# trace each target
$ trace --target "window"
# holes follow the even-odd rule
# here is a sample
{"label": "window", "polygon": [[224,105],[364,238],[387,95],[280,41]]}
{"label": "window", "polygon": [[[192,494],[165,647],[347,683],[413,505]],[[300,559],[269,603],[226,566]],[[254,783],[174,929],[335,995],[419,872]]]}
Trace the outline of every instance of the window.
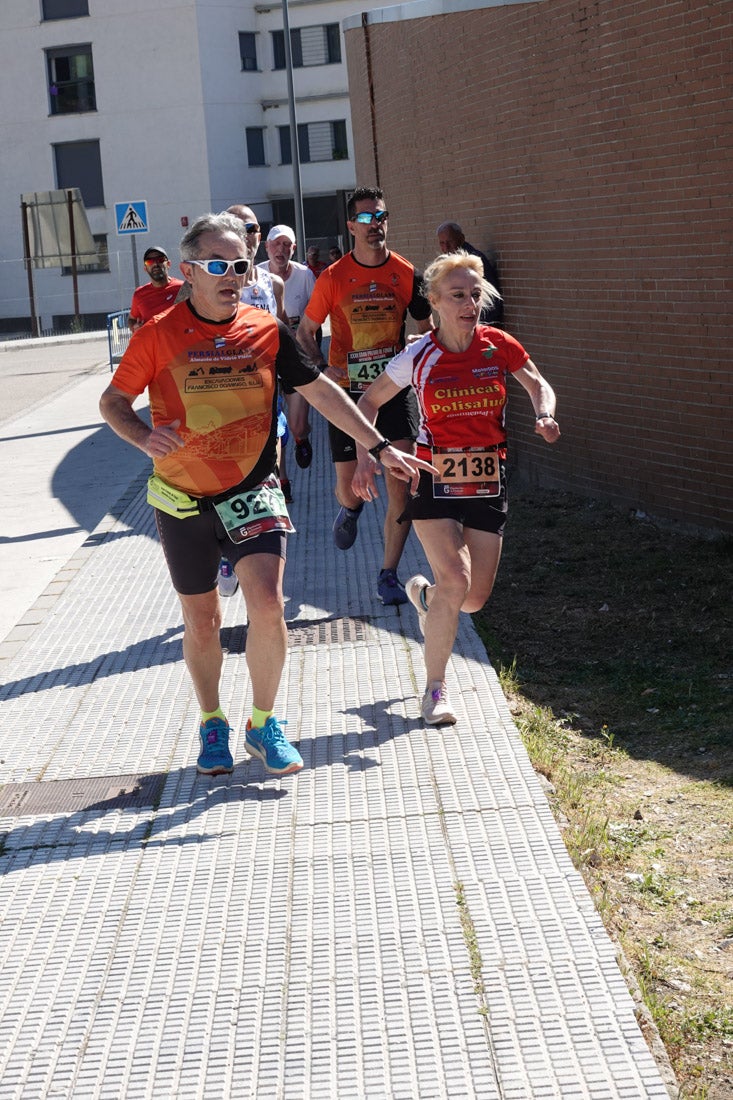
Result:
{"label": "window", "polygon": [[[93,237],[97,250],[97,260],[90,262],[77,264],[77,274],[105,272],[110,270],[109,264],[108,243],[106,234],[98,234]],[[72,275],[72,270],[71,266],[62,266],[62,275]]]}
{"label": "window", "polygon": [[[290,126],[280,126],[278,128],[280,147],[280,164],[285,165],[292,164],[292,153],[290,131]],[[300,144],[300,136],[299,138],[299,146]]]}
{"label": "window", "polygon": [[[338,23],[321,25],[292,29],[290,33],[292,62],[294,68],[341,63],[341,43]],[[272,31],[274,70],[286,68],[284,30]]]}
{"label": "window", "polygon": [[327,24],[324,28],[326,43],[327,63],[334,64],[341,62],[341,44],[339,27],[339,23]]}
{"label": "window", "polygon": [[47,21],[89,15],[88,4],[88,0],[42,0],[42,18]]}
{"label": "window", "polygon": [[[286,61],[284,39],[284,31],[281,30],[272,32],[274,61],[273,68],[276,70],[281,70],[286,68]],[[292,64],[294,68],[302,67],[302,55],[300,47],[300,29],[291,30],[291,44]]]}
{"label": "window", "polygon": [[246,137],[248,161],[249,166],[263,166],[266,164],[264,142],[264,128],[258,127],[248,127],[246,130]]}
{"label": "window", "polygon": [[[286,61],[284,45],[284,31],[274,31],[272,34],[273,56],[273,66],[274,70],[281,70],[286,68]],[[291,30],[291,49],[294,55],[293,46],[293,33]]]}
{"label": "window", "polygon": [[56,172],[57,188],[62,189],[72,187],[79,187],[85,207],[89,208],[104,205],[104,197],[99,140],[88,140],[75,142],[60,143],[53,146]]}
{"label": "window", "polygon": [[[340,160],[348,159],[348,151],[345,119],[332,121],[298,124],[298,144],[301,163]],[[292,164],[292,153],[289,126],[280,126],[279,131],[281,164]]]}
{"label": "window", "polygon": [[245,32],[239,32],[239,46],[242,71],[257,71],[256,37],[255,33]]}
{"label": "window", "polygon": [[46,51],[50,108],[51,115],[83,112],[96,110],[95,92],[91,45],[87,44],[55,48]]}

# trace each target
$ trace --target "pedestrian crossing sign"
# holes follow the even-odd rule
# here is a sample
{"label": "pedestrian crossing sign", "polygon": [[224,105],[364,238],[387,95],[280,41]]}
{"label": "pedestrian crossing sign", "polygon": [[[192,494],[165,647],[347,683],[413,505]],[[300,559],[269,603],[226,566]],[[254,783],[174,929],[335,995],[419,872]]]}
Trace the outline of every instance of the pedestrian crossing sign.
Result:
{"label": "pedestrian crossing sign", "polygon": [[147,212],[147,204],[145,200],[115,203],[115,216],[118,235],[145,233],[149,231]]}

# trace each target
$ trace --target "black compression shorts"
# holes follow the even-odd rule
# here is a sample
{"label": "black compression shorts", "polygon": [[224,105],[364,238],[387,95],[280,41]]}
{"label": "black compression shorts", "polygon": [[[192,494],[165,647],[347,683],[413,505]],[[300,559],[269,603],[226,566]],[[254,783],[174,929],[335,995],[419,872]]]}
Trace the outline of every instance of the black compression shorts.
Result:
{"label": "black compression shorts", "polygon": [[[389,440],[408,440],[413,442],[417,437],[419,418],[416,398],[411,387],[406,387],[380,408],[376,422],[376,427],[383,437]],[[352,438],[329,422],[329,440],[333,463],[356,460],[356,445]],[[359,396],[350,395],[355,402]]]}
{"label": "black compression shorts", "polygon": [[286,535],[281,532],[269,532],[235,545],[229,538],[218,515],[213,509],[180,520],[154,508],[155,518],[160,540],[175,590],[182,595],[193,595],[207,593],[216,587],[220,560],[225,556],[232,564],[249,555],[264,553],[286,558]]}

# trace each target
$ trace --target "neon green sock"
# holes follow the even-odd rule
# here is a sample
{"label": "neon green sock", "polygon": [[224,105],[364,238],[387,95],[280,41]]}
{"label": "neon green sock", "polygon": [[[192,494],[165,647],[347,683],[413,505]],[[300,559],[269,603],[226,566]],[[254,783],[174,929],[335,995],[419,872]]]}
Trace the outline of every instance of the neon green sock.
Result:
{"label": "neon green sock", "polygon": [[272,710],[261,710],[253,706],[251,719],[253,728],[262,728],[265,726],[267,719],[275,712]]}
{"label": "neon green sock", "polygon": [[202,709],[201,716],[201,720],[203,724],[210,719],[215,717],[227,722],[227,720],[220,707],[211,712],[204,712]]}

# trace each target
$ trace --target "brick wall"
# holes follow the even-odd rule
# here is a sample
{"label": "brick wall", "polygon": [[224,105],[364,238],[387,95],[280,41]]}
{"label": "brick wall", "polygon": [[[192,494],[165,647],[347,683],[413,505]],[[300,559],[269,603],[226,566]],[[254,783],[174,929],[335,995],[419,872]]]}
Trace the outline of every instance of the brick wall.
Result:
{"label": "brick wall", "polygon": [[[686,525],[733,532],[731,248],[731,191],[733,184],[733,3],[683,0],[546,0],[373,25],[346,33],[358,184],[373,183],[378,176],[390,210],[390,246],[422,266],[436,253],[434,229],[445,217],[460,221],[471,244],[497,254],[506,303],[506,326],[525,346],[557,392],[562,442],[552,449],[532,437],[531,409],[521,388],[514,386],[510,422],[517,465],[530,481],[604,498]],[[367,37],[370,47],[374,118],[371,111]]]}

